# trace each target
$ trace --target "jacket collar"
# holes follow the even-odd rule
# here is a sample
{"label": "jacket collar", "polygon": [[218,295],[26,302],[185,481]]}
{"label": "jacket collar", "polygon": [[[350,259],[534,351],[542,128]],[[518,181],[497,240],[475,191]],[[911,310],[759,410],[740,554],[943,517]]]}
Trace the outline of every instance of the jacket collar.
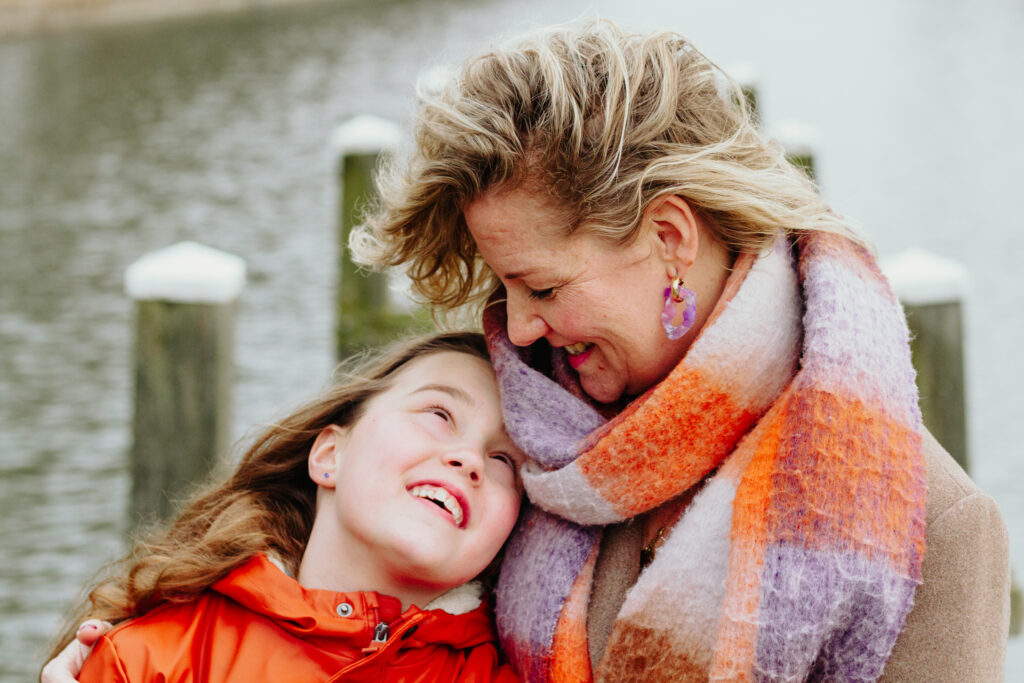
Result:
{"label": "jacket collar", "polygon": [[423,609],[412,606],[403,613],[398,598],[370,591],[344,592],[305,588],[285,572],[277,562],[262,553],[251,558],[212,586],[212,590],[275,622],[282,628],[300,637],[333,637],[365,639],[379,623],[388,624],[391,633],[395,633],[409,622],[416,622],[415,632],[410,629],[409,644],[423,643],[446,644],[461,648],[495,640],[488,602],[482,600],[480,586],[467,584],[442,595]]}

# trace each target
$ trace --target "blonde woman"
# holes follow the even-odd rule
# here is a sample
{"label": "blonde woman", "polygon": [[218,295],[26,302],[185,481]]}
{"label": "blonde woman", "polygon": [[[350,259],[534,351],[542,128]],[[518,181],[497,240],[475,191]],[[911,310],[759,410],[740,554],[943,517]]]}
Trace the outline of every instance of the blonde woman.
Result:
{"label": "blonde woman", "polygon": [[830,209],[813,184],[756,128],[736,91],[708,59],[676,34],[630,35],[604,21],[581,26],[549,30],[467,60],[442,92],[423,95],[414,129],[415,150],[382,174],[382,204],[351,244],[366,263],[406,267],[417,293],[439,309],[486,302],[483,316],[510,434],[530,457],[523,476],[532,507],[510,542],[496,596],[501,644],[526,680],[791,680],[1001,681],[1008,620],[1007,532],[997,509],[922,427],[903,313],[869,251],[847,221]]}

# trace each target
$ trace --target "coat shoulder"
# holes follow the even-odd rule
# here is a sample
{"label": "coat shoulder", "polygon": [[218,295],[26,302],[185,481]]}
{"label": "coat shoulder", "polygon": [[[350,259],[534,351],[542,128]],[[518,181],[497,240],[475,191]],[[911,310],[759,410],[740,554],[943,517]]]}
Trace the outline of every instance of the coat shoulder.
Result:
{"label": "coat shoulder", "polygon": [[883,673],[882,681],[928,680],[933,681],[1002,681],[1009,622],[1009,543],[1005,523],[994,500],[979,488],[927,430],[923,438],[928,483],[926,545],[921,584],[915,593],[914,604]]}

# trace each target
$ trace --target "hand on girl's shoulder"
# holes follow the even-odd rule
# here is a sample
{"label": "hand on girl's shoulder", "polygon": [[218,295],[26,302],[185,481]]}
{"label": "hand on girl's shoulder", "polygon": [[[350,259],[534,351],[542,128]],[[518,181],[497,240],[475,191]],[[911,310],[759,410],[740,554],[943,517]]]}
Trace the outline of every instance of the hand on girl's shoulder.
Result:
{"label": "hand on girl's shoulder", "polygon": [[40,679],[41,683],[74,683],[76,677],[80,672],[85,660],[101,637],[112,629],[111,623],[93,619],[82,623],[76,634],[76,639],[72,641],[52,660],[47,663],[42,670]]}

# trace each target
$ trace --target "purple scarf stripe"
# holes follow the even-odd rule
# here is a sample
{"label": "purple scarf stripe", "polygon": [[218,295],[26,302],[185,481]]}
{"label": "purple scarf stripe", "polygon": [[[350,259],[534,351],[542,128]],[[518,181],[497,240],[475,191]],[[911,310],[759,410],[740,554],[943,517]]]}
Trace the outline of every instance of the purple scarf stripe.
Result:
{"label": "purple scarf stripe", "polygon": [[504,333],[505,313],[503,308],[490,306],[484,316],[490,353],[497,374],[506,429],[518,446],[546,468],[561,468],[573,461],[578,455],[579,442],[605,422],[604,418],[588,405],[538,371],[529,367],[520,354],[530,352],[515,347]]}
{"label": "purple scarf stripe", "polygon": [[[496,593],[497,627],[502,637],[502,647],[519,672],[528,680],[542,680],[546,677],[540,670],[534,675],[525,675],[526,671],[546,663],[546,658],[536,656],[549,648],[564,603],[577,577],[600,538],[601,528],[578,526],[530,505],[524,512],[506,549]],[[505,638],[510,634],[515,634],[515,638]]]}
{"label": "purple scarf stripe", "polygon": [[[903,625],[903,618],[910,610],[917,581],[892,570],[883,558],[872,561],[855,552],[840,556],[785,544],[772,547],[766,553],[762,579],[761,625],[757,642],[758,680],[801,679],[813,666],[819,668],[811,680],[874,681],[880,676],[888,654]],[[834,601],[835,595],[850,596],[845,601]]]}

